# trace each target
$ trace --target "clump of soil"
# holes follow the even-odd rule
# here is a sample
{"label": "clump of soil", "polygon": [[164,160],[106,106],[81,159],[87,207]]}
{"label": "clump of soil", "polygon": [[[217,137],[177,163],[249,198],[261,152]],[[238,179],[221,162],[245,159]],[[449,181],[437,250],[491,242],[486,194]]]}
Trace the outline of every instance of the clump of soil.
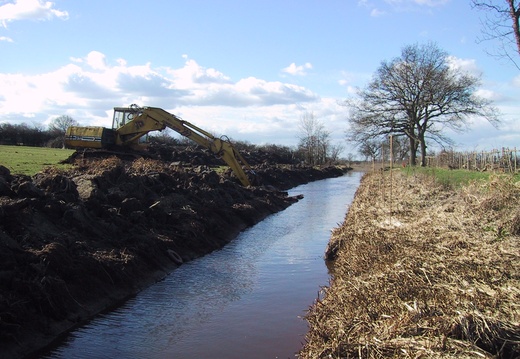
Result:
{"label": "clump of soil", "polygon": [[307,317],[310,327],[305,346],[299,354],[300,358],[376,358],[387,357],[420,358],[516,358],[520,356],[520,206],[520,187],[509,177],[495,177],[488,183],[477,182],[460,189],[445,188],[430,177],[410,176],[394,171],[391,177],[388,173],[373,173],[365,176],[343,224],[334,231],[326,253],[329,260],[332,277],[330,285],[310,309]]}
{"label": "clump of soil", "polygon": [[270,186],[242,187],[231,173],[217,173],[207,165],[187,166],[180,162],[168,162],[142,158],[130,161],[115,157],[92,159],[78,158],[73,170],[63,171],[48,169],[32,177],[11,174],[5,167],[0,166],[0,358],[23,357],[46,345],[66,330],[83,323],[97,313],[115,306],[185,262],[223,247],[243,229],[296,202],[299,198],[290,196],[282,190],[313,180],[341,175],[346,171],[336,168],[320,170],[301,167],[258,168],[257,174]]}

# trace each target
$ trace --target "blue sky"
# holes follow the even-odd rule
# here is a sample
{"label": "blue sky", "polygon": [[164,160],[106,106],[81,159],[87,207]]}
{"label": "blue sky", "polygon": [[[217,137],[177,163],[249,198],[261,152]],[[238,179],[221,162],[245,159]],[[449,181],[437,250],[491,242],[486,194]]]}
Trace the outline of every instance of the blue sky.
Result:
{"label": "blue sky", "polygon": [[482,76],[481,95],[491,99],[503,114],[501,127],[497,130],[481,119],[473,119],[468,133],[451,135],[460,150],[483,150],[520,145],[520,105],[517,100],[520,93],[520,71],[510,63],[487,55],[495,45],[491,42],[478,43],[477,39],[481,34],[481,13],[470,8],[469,0],[164,0],[139,1],[135,0],[69,0],[51,2],[43,0],[0,0],[0,122],[46,126],[53,118],[67,114],[82,124],[111,127],[112,108],[133,104],[161,107],[210,132],[257,144],[270,143],[296,146],[300,120],[305,113],[313,113],[332,135],[333,142],[345,146],[345,153],[355,151],[344,141],[348,112],[341,103],[355,93],[355,89],[366,86],[382,61],[398,57],[403,46],[432,41],[449,54],[452,65]]}

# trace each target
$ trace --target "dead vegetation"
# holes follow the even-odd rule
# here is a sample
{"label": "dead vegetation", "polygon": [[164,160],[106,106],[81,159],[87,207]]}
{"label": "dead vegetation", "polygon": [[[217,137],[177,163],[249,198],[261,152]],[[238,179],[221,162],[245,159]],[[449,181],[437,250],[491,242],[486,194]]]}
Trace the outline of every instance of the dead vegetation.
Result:
{"label": "dead vegetation", "polygon": [[378,358],[385,357],[418,358],[520,358],[520,205],[520,186],[507,176],[495,176],[488,182],[476,182],[457,190],[438,186],[430,176],[409,176],[394,171],[390,180],[389,174],[374,173],[366,175],[343,224],[334,230],[327,250],[332,276],[330,286],[324,289],[306,317],[310,327],[305,346],[299,354],[300,358]]}

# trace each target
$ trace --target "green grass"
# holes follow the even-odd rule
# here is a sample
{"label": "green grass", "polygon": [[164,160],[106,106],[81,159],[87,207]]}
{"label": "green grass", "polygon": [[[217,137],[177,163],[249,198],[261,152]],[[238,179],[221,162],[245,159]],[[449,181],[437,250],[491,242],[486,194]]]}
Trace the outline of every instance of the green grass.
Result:
{"label": "green grass", "polygon": [[0,164],[8,168],[12,174],[22,174],[31,176],[39,172],[44,168],[50,166],[54,166],[60,168],[66,168],[68,165],[59,164],[59,162],[69,157],[74,151],[69,149],[62,149],[38,147],[20,146],[12,146],[0,145]]}
{"label": "green grass", "polygon": [[401,170],[409,175],[421,174],[432,177],[438,183],[448,187],[458,188],[473,181],[482,180],[488,181],[492,173],[487,172],[483,172],[463,170],[452,170],[440,168],[420,167],[406,167]]}

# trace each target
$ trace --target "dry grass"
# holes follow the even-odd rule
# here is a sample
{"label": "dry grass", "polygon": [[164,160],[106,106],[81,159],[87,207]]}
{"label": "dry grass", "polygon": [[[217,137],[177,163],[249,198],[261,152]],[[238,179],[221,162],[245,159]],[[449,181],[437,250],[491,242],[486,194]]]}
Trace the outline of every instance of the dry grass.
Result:
{"label": "dry grass", "polygon": [[163,161],[148,159],[140,158],[133,161],[131,165],[131,172],[141,175],[150,175],[148,174],[167,172],[170,166]]}
{"label": "dry grass", "polygon": [[165,162],[151,159],[139,158],[134,160],[125,162],[116,156],[110,156],[105,158],[77,159],[75,163],[77,167],[81,172],[83,174],[101,176],[109,172],[119,172],[124,170],[128,173],[134,175],[148,175],[158,173],[163,173],[175,170]]}
{"label": "dry grass", "polygon": [[343,225],[334,231],[329,246],[328,255],[336,258],[332,267],[333,276],[330,284],[310,309],[306,318],[310,327],[306,344],[299,354],[301,358],[374,358],[389,357],[412,358],[514,358],[520,356],[520,248],[518,235],[520,231],[520,188],[508,177],[493,177],[489,182],[476,182],[455,191],[435,184],[427,176],[409,176],[395,171],[390,179],[389,174],[374,173],[365,176]]}
{"label": "dry grass", "polygon": [[80,171],[85,174],[90,175],[101,175],[107,171],[112,171],[115,169],[121,169],[125,166],[122,160],[115,156],[111,156],[106,158],[80,159],[76,159],[75,164]]}

